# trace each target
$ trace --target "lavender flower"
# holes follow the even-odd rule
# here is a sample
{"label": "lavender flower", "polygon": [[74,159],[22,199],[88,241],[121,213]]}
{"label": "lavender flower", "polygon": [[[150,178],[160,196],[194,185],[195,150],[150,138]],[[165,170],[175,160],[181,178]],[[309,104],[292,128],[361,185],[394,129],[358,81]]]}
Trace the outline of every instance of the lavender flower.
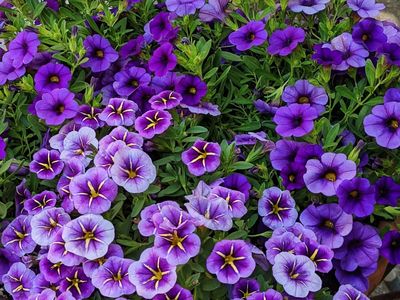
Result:
{"label": "lavender flower", "polygon": [[13,220],[3,231],[1,237],[1,243],[5,249],[10,250],[14,254],[20,257],[26,254],[32,253],[35,249],[36,245],[31,236],[31,231],[32,229],[30,224],[31,220],[31,216],[21,215]]}
{"label": "lavender flower", "polygon": [[35,84],[35,88],[37,92],[49,92],[57,88],[61,89],[62,88],[68,88],[69,82],[72,77],[71,71],[65,66],[61,64],[51,62],[41,66],[36,73],[34,79]]}
{"label": "lavender flower", "polygon": [[182,16],[194,14],[197,11],[195,10],[200,8],[204,5],[205,1],[206,0],[194,0],[190,1],[182,0],[166,0],[165,4],[166,4],[167,8],[170,12],[174,12],[179,16],[183,17]]}
{"label": "lavender flower", "polygon": [[31,270],[26,267],[23,263],[17,262],[12,265],[7,274],[3,275],[2,280],[4,285],[4,289],[16,300],[20,300],[27,299],[31,293],[31,290],[33,286],[33,280],[35,277],[35,273]]}
{"label": "lavender flower", "polygon": [[167,130],[170,126],[172,117],[171,114],[166,111],[158,110],[150,110],[145,112],[142,116],[138,117],[135,122],[135,128],[139,133],[142,137],[150,139],[156,135],[161,134]]}
{"label": "lavender flower", "polygon": [[283,234],[279,235],[274,234],[271,238],[269,238],[265,244],[266,252],[266,256],[269,261],[273,266],[275,262],[275,258],[279,253],[286,252],[294,254],[296,248],[298,244],[302,244],[299,238],[295,236],[292,232],[284,232]]}
{"label": "lavender flower", "polygon": [[220,164],[220,158],[221,148],[217,143],[213,143],[200,140],[197,140],[192,147],[182,153],[182,160],[184,164],[186,164],[190,173],[196,176],[200,176],[207,172],[212,172],[216,170]]}
{"label": "lavender flower", "polygon": [[204,22],[210,22],[214,20],[224,21],[222,20],[224,20],[226,16],[225,9],[229,2],[229,0],[210,0],[200,9],[199,14],[199,19]]}
{"label": "lavender flower", "polygon": [[118,54],[112,47],[108,40],[100,35],[96,34],[91,36],[87,36],[83,42],[83,44],[86,50],[86,56],[89,60],[81,66],[90,68],[94,73],[105,71],[110,67],[112,62],[115,62],[118,58]]}
{"label": "lavender flower", "polygon": [[125,143],[128,147],[135,149],[141,149],[141,148],[143,144],[143,139],[139,134],[128,131],[127,129],[122,126],[119,126],[115,128],[108,134],[99,141],[99,146],[100,150],[106,150],[112,142],[117,141],[121,141]]}
{"label": "lavender flower", "polygon": [[69,274],[63,278],[63,279],[60,283],[60,291],[65,292],[70,291],[73,297],[77,300],[89,298],[93,292],[95,288],[92,283],[90,279],[84,273],[81,267],[77,267],[69,272]]}
{"label": "lavender flower", "polygon": [[182,100],[182,96],[178,93],[170,90],[165,90],[154,96],[150,98],[149,102],[151,105],[152,109],[157,110],[162,110],[171,109],[179,105],[180,101]]}
{"label": "lavender flower", "polygon": [[298,13],[302,12],[308,15],[312,15],[317,13],[325,9],[328,2],[329,4],[330,0],[290,0],[288,4],[289,9],[294,12]]}
{"label": "lavender flower", "polygon": [[173,70],[177,64],[177,58],[173,52],[173,45],[167,42],[163,44],[153,52],[152,56],[149,60],[149,69],[157,76],[165,76],[168,72]]}
{"label": "lavender flower", "polygon": [[396,265],[400,263],[400,233],[396,230],[391,230],[386,233],[383,237],[382,243],[382,247],[380,248],[380,252],[381,256],[385,257],[391,264]]}
{"label": "lavender flower", "polygon": [[247,209],[245,205],[246,199],[245,201],[245,196],[242,192],[233,190],[231,189],[220,186],[217,186],[212,189],[211,194],[211,198],[215,197],[224,199],[228,204],[229,211],[230,215],[234,218],[240,218],[244,216],[247,212]]}
{"label": "lavender flower", "polygon": [[339,288],[338,292],[333,296],[333,300],[368,300],[369,298],[361,292],[349,284],[345,284],[347,285],[341,285]]}
{"label": "lavender flower", "polygon": [[347,0],[347,5],[354,11],[362,18],[366,18],[370,17],[373,18],[377,16],[380,12],[381,9],[382,11],[385,7],[385,5],[380,3],[375,3],[375,0]]}
{"label": "lavender flower", "polygon": [[268,35],[265,29],[265,24],[261,21],[251,21],[234,32],[231,33],[228,38],[230,43],[235,46],[237,50],[241,51],[245,51],[255,46],[262,45],[266,40]]}
{"label": "lavender flower", "polygon": [[311,239],[306,238],[303,243],[298,243],[293,251],[298,255],[303,255],[309,257],[314,264],[317,271],[323,273],[327,273],[331,270],[333,266],[331,261],[335,253],[327,246],[318,244],[319,243]]}
{"label": "lavender flower", "polygon": [[117,244],[110,244],[108,248],[107,253],[103,256],[94,260],[85,260],[82,265],[84,273],[89,277],[92,277],[93,272],[100,268],[102,266],[107,262],[109,258],[116,257],[123,258],[124,254],[123,250],[121,246]]}
{"label": "lavender flower", "polygon": [[40,45],[40,41],[36,33],[25,30],[19,33],[18,33],[16,37],[11,41],[8,47],[8,50],[10,54],[10,58],[12,59],[12,66],[15,68],[19,68],[30,63],[38,52],[38,46]]}
{"label": "lavender flower", "polygon": [[62,238],[62,234],[64,227],[61,227],[57,232],[52,242],[49,247],[48,251],[47,256],[48,261],[54,264],[60,263],[68,267],[80,265],[83,262],[84,258],[70,252],[65,249],[65,242]]}
{"label": "lavender flower", "polygon": [[292,53],[296,49],[298,45],[304,41],[305,37],[305,32],[302,28],[292,27],[294,26],[289,26],[284,29],[274,31],[271,35],[269,39],[268,53],[272,55],[286,56]]}
{"label": "lavender flower", "polygon": [[43,148],[41,149],[33,155],[33,161],[29,164],[29,168],[31,172],[36,174],[39,179],[43,179],[50,180],[54,178],[59,174],[60,174],[65,164],[60,160],[60,153],[55,150],[48,150]]}

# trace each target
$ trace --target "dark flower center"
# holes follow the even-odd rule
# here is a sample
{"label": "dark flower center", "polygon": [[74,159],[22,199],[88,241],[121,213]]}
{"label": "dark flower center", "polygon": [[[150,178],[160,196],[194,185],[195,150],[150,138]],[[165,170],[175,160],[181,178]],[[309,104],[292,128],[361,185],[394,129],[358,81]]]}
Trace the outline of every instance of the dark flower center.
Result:
{"label": "dark flower center", "polygon": [[354,190],[348,194],[350,195],[350,196],[355,199],[358,198],[359,194],[360,193],[356,190]]}
{"label": "dark flower center", "polygon": [[197,91],[198,90],[194,87],[190,87],[188,90],[189,93],[195,95]]}
{"label": "dark flower center", "polygon": [[287,47],[289,47],[291,45],[292,41],[292,39],[291,38],[287,38],[284,42],[284,46]]}
{"label": "dark flower center", "polygon": [[363,42],[364,40],[364,42],[368,40],[369,40],[369,36],[367,34],[363,34],[361,38]]}
{"label": "dark flower center", "polygon": [[388,127],[389,127],[393,130],[397,130],[399,127],[399,121],[395,119],[390,119],[388,122]]}
{"label": "dark flower center", "polygon": [[247,35],[247,40],[251,42],[254,41],[255,37],[256,37],[254,33],[253,32],[249,32]]}
{"label": "dark flower center", "polygon": [[295,117],[293,120],[294,127],[295,126],[297,127],[301,125],[303,120],[302,117]]}
{"label": "dark flower center", "polygon": [[355,239],[355,240],[350,241],[348,245],[349,250],[350,249],[354,248],[354,249],[358,248],[363,245],[363,242],[359,240]]}
{"label": "dark flower center", "polygon": [[105,57],[104,56],[104,52],[101,50],[96,50],[95,53],[96,57],[101,58]]}
{"label": "dark flower center", "polygon": [[51,75],[49,79],[51,83],[58,83],[60,82],[60,78],[56,75]]}
{"label": "dark flower center", "polygon": [[310,6],[315,5],[315,1],[313,0],[303,0],[299,3],[301,3],[301,5],[306,6]]}
{"label": "dark flower center", "polygon": [[306,96],[302,96],[298,99],[298,103],[301,104],[305,104],[310,102],[310,99]]}
{"label": "dark flower center", "polygon": [[324,178],[328,180],[328,181],[335,182],[337,179],[336,173],[332,171],[328,171],[324,176]]}
{"label": "dark flower center", "polygon": [[288,178],[290,182],[294,182],[296,177],[295,176],[294,174],[290,174],[288,177]]}
{"label": "dark flower center", "polygon": [[58,113],[59,115],[63,113],[65,109],[65,106],[63,104],[59,104],[56,108],[57,115]]}
{"label": "dark flower center", "polygon": [[139,84],[137,80],[132,80],[131,84],[133,85],[131,86],[138,87],[139,85]]}
{"label": "dark flower center", "polygon": [[324,221],[324,225],[326,228],[333,229],[334,227],[334,225],[332,221],[330,220],[326,220]]}
{"label": "dark flower center", "polygon": [[346,60],[350,58],[352,54],[351,53],[350,51],[345,51],[347,52],[344,52],[342,56],[343,60]]}

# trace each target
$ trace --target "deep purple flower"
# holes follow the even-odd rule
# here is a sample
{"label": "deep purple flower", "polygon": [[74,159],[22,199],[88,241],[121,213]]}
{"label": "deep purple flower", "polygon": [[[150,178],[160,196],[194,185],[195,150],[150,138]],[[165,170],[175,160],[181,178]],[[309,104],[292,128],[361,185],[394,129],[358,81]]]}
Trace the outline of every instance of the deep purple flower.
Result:
{"label": "deep purple flower", "polygon": [[71,80],[72,76],[71,72],[68,67],[61,64],[51,62],[41,66],[36,73],[34,78],[35,88],[37,92],[49,92],[57,88],[61,89],[62,88],[68,88],[69,82]]}
{"label": "deep purple flower", "polygon": [[153,297],[153,300],[167,300],[171,299],[180,300],[193,300],[193,297],[190,291],[181,287],[179,284],[175,284],[167,293],[163,294],[159,294]]}
{"label": "deep purple flower", "polygon": [[118,58],[118,54],[112,47],[109,41],[105,38],[98,34],[94,34],[96,35],[87,36],[83,42],[83,44],[86,50],[86,56],[89,60],[81,66],[90,68],[93,73],[101,72],[106,70],[110,67],[112,62],[115,62]]}
{"label": "deep purple flower", "polygon": [[176,31],[173,27],[170,21],[171,17],[172,18],[170,13],[166,12],[160,12],[148,23],[149,25],[149,31],[152,36],[156,41],[160,42],[164,41],[168,41],[176,37]]}
{"label": "deep purple flower", "polygon": [[70,271],[63,279],[60,283],[60,291],[64,292],[69,290],[75,298],[77,300],[89,298],[93,292],[95,288],[92,283],[90,278],[85,275],[81,267],[77,267]]}
{"label": "deep purple flower", "polygon": [[265,225],[272,229],[275,229],[279,227],[288,227],[292,226],[295,222],[297,218],[298,214],[295,208],[295,201],[291,196],[289,191],[282,191],[276,187],[272,187],[264,190],[263,194],[258,203],[258,211],[259,215],[263,217],[262,220]]}
{"label": "deep purple flower", "polygon": [[270,159],[272,166],[275,170],[281,171],[285,167],[290,164],[294,162],[297,155],[300,151],[299,151],[304,144],[299,142],[288,140],[278,140],[275,145],[275,149],[272,150],[270,154]]}
{"label": "deep purple flower", "polygon": [[250,191],[251,189],[251,185],[246,176],[242,174],[236,173],[232,173],[226,177],[222,178],[218,183],[220,185],[227,188],[238,191],[244,194],[246,202],[249,198]]}
{"label": "deep purple flower", "polygon": [[303,255],[309,257],[314,264],[317,271],[323,273],[328,273],[332,268],[332,259],[335,253],[328,246],[322,245],[315,241],[310,239],[306,238],[303,243],[298,243],[294,251],[298,255]]}
{"label": "deep purple flower", "polygon": [[340,284],[349,284],[353,287],[361,291],[367,291],[369,286],[369,282],[368,277],[374,273],[377,269],[377,263],[373,263],[366,267],[358,267],[353,271],[347,271],[341,268],[340,261],[334,261],[335,275],[336,278]]}
{"label": "deep purple flower", "polygon": [[272,55],[286,56],[290,54],[295,50],[298,45],[304,41],[305,37],[305,32],[302,28],[292,27],[294,26],[289,26],[284,29],[280,30],[275,30],[271,35],[269,39],[268,53]]}
{"label": "deep purple flower", "polygon": [[176,91],[181,94],[183,98],[182,103],[193,106],[199,104],[201,99],[207,94],[207,84],[203,81],[197,76],[189,75],[185,75],[179,82],[176,87]]}
{"label": "deep purple flower", "polygon": [[353,223],[352,216],[344,212],[338,204],[334,203],[330,203],[328,204],[324,204],[317,207],[314,205],[310,205],[300,214],[300,220],[305,227],[311,229],[317,237],[320,244],[325,245],[332,249],[342,246],[344,239],[343,237],[348,235],[351,232]]}
{"label": "deep purple flower", "polygon": [[15,191],[15,215],[17,216],[24,212],[24,202],[32,196],[30,191],[29,190],[26,185],[26,178],[25,178],[21,180],[20,184],[17,185]]}
{"label": "deep purple flower", "polygon": [[205,0],[193,0],[189,1],[185,0],[166,0],[165,4],[166,4],[168,11],[173,12],[175,12],[177,15],[181,17],[187,15],[191,15],[195,13],[197,8],[198,9],[204,6],[205,2]]}
{"label": "deep purple flower", "polygon": [[12,265],[16,262],[20,262],[21,258],[14,254],[13,253],[13,252],[7,248],[0,248],[0,284],[3,284],[2,279],[3,275],[5,275],[9,270]]}
{"label": "deep purple flower", "polygon": [[40,45],[40,41],[36,33],[25,30],[19,33],[18,33],[16,37],[11,41],[8,47],[8,50],[10,54],[10,58],[12,59],[12,64],[14,68],[20,68],[21,66],[29,64],[37,53],[38,51],[38,46]]}
{"label": "deep purple flower", "polygon": [[347,0],[347,5],[354,11],[362,18],[373,18],[377,16],[380,12],[381,9],[382,11],[385,7],[385,5],[380,3],[375,3],[375,0]]}
{"label": "deep purple flower", "polygon": [[365,217],[371,215],[374,210],[375,200],[375,195],[374,186],[370,184],[369,180],[364,178],[354,178],[350,180],[345,180],[341,183],[337,189],[337,195],[339,200],[339,204],[347,214],[353,214],[358,217]]}
{"label": "deep purple flower", "polygon": [[162,76],[166,75],[168,71],[172,71],[177,64],[177,58],[173,52],[174,48],[169,42],[163,44],[158,48],[154,51],[151,57],[148,62],[150,70],[157,76]]}
{"label": "deep purple flower", "polygon": [[363,123],[364,123],[365,132],[370,136],[376,138],[377,144],[383,147],[391,149],[395,149],[400,147],[400,107],[397,102],[387,102],[382,105],[378,105],[373,108],[370,114],[366,116]]}
{"label": "deep purple flower", "polygon": [[[33,283],[33,287],[31,291],[31,297],[28,299],[39,300],[51,300],[56,299],[56,296],[55,291],[59,289],[59,288],[58,284],[51,283],[45,279],[44,274],[40,273],[34,278]],[[54,293],[55,294],[48,293],[45,291],[50,291]],[[47,298],[44,296],[48,296]]]}
{"label": "deep purple flower", "polygon": [[298,13],[302,12],[308,15],[312,15],[317,13],[325,9],[327,4],[331,1],[329,0],[290,0],[288,4],[289,9],[294,12]]}
{"label": "deep purple flower", "polygon": [[147,73],[145,69],[143,68],[133,66],[129,68],[121,71],[115,74],[114,77],[115,80],[113,84],[113,87],[117,93],[121,96],[128,96],[130,95],[141,86],[147,86],[151,80],[151,76]]}
{"label": "deep purple flower", "polygon": [[284,137],[288,137],[292,136],[297,137],[301,137],[309,133],[313,130],[314,126],[314,121],[318,116],[318,111],[314,108],[307,104],[302,104],[294,103],[287,106],[280,107],[277,111],[273,119],[277,125],[275,130],[279,134]]}
{"label": "deep purple flower", "polygon": [[6,158],[6,154],[5,147],[6,149],[6,144],[3,138],[1,136],[0,139],[0,160],[4,160],[5,156]]}
{"label": "deep purple flower", "polygon": [[278,109],[278,107],[276,103],[268,103],[260,99],[257,100],[253,102],[253,103],[255,107],[260,114],[274,116],[276,112]]}
{"label": "deep purple flower", "polygon": [[345,237],[343,245],[339,248],[335,250],[335,258],[340,260],[340,264],[341,268],[347,271],[354,271],[358,267],[367,267],[375,263],[379,257],[379,248],[383,245],[376,228],[369,225],[365,225],[359,222],[354,222],[352,230],[349,235]]}
{"label": "deep purple flower", "polygon": [[243,134],[238,134],[234,136],[236,146],[249,145],[254,145],[258,142],[264,143],[270,141],[266,139],[267,135],[265,132],[261,131],[259,132],[251,132]]}
{"label": "deep purple flower", "polygon": [[101,215],[86,214],[75,219],[64,225],[62,236],[65,242],[65,249],[70,252],[88,259],[96,259],[105,255],[108,249],[108,245],[113,241],[115,233],[112,223],[106,220]]}
{"label": "deep purple flower", "polygon": [[341,64],[343,60],[342,58],[342,54],[340,51],[336,50],[332,50],[328,48],[323,47],[323,44],[315,44],[313,48],[315,52],[312,56],[312,59],[316,61],[319,64],[326,67],[328,66],[337,65]]}
{"label": "deep purple flower", "polygon": [[216,243],[210,255],[208,256],[206,264],[209,272],[216,275],[218,280],[222,283],[229,284],[234,284],[238,282],[240,278],[245,278],[251,275],[255,268],[255,262],[252,256],[250,247],[242,240],[223,240]]}
{"label": "deep purple flower", "polygon": [[182,77],[183,76],[178,76],[177,73],[173,72],[169,72],[164,76],[160,77],[154,76],[152,80],[151,85],[156,91],[158,93],[168,90],[176,92],[176,87]]}
{"label": "deep purple flower", "polygon": [[92,279],[92,283],[100,292],[103,296],[108,297],[115,298],[126,294],[127,295],[134,293],[136,289],[134,285],[130,281],[128,275],[128,270],[130,266],[133,262],[133,260],[116,257],[110,257],[106,262],[95,271],[93,273],[91,277]]}
{"label": "deep purple flower", "polygon": [[71,220],[70,216],[61,208],[49,208],[33,216],[31,222],[32,230],[31,235],[34,242],[41,246],[48,246],[53,243],[58,232],[63,226]]}
{"label": "deep purple flower", "polygon": [[248,299],[248,297],[256,293],[260,290],[260,286],[257,280],[253,279],[241,278],[237,283],[233,285],[232,292],[232,298],[235,300],[244,299]]}
{"label": "deep purple flower", "polygon": [[298,189],[302,189],[305,185],[303,177],[306,171],[304,164],[294,163],[283,168],[280,173],[281,179],[282,177],[282,182],[286,189],[290,191]]}
{"label": "deep purple flower", "polygon": [[111,98],[108,104],[99,115],[99,119],[103,121],[110,126],[118,126],[122,125],[129,126],[133,125],[135,120],[135,114],[138,109],[138,107],[136,103],[132,101],[121,98]]}
{"label": "deep purple flower", "polygon": [[384,103],[393,102],[400,102],[400,89],[398,88],[390,88],[385,92],[384,99]]}
{"label": "deep purple flower", "polygon": [[286,252],[294,254],[296,248],[298,244],[302,244],[299,238],[295,236],[292,232],[286,232],[280,235],[274,235],[266,241],[265,245],[266,251],[266,256],[269,262],[273,265],[275,262],[275,258],[278,254],[282,252]]}
{"label": "deep purple flower", "polygon": [[99,114],[101,113],[101,109],[87,105],[81,105],[78,110],[78,112],[74,119],[74,122],[82,126],[83,127],[89,127],[93,129],[96,129],[103,126],[104,122],[99,119]]}
{"label": "deep purple flower", "polygon": [[217,186],[212,189],[211,194],[211,198],[215,198],[214,197],[223,199],[228,203],[229,213],[233,218],[240,218],[244,216],[247,212],[247,207],[246,209],[245,203],[246,201],[245,196],[242,192],[220,186]]}
{"label": "deep purple flower", "polygon": [[164,133],[170,126],[172,117],[170,113],[166,111],[160,110],[149,110],[135,120],[135,128],[142,137],[149,139],[153,138],[156,135]]}
{"label": "deep purple flower", "polygon": [[136,288],[136,291],[138,295],[146,299],[152,299],[157,295],[166,293],[175,285],[177,278],[176,267],[168,263],[167,260],[157,255],[153,248],[150,248],[143,251],[140,257],[140,260],[132,263],[128,270],[129,276],[129,280],[133,283]]}
{"label": "deep purple flower", "polygon": [[273,275],[277,282],[282,285],[286,293],[295,297],[306,297],[311,292],[320,291],[322,284],[321,278],[315,273],[315,267],[312,261],[308,257],[301,255],[295,255],[285,252],[278,254],[275,258],[275,263],[272,269],[273,271]]}
{"label": "deep purple flower", "polygon": [[385,233],[385,234],[382,241],[382,247],[380,248],[380,252],[381,256],[385,257],[389,262],[390,263],[394,265],[400,264],[400,232],[396,230],[392,230]]}
{"label": "deep purple flower", "polygon": [[123,187],[130,193],[139,193],[144,192],[155,179],[156,177],[156,169],[150,157],[144,152],[140,150],[125,147],[117,152],[114,157],[114,165],[112,166],[110,171],[114,182]]}
{"label": "deep purple flower", "polygon": [[2,280],[4,285],[4,289],[16,300],[22,300],[26,299],[30,296],[33,285],[33,280],[35,277],[35,273],[31,270],[26,267],[23,263],[17,262],[12,265],[7,274],[3,275]]}
{"label": "deep purple flower", "polygon": [[36,245],[31,236],[31,226],[30,224],[32,216],[20,215],[13,220],[7,226],[2,233],[1,239],[1,243],[4,248],[10,250],[14,254],[20,257],[26,254],[32,253],[35,249]]}
{"label": "deep purple flower", "polygon": [[70,252],[65,249],[65,242],[62,238],[62,234],[63,228],[61,228],[57,233],[54,238],[53,242],[50,244],[49,249],[47,254],[47,258],[51,263],[55,264],[60,263],[63,265],[71,267],[71,266],[75,266],[79,265],[83,262],[84,258]]}
{"label": "deep purple flower", "polygon": [[263,44],[266,40],[268,35],[265,29],[265,24],[261,21],[250,21],[250,22],[230,34],[228,38],[230,43],[235,46],[237,50],[242,51],[246,51],[254,46],[258,46]]}
{"label": "deep purple flower", "polygon": [[53,283],[58,283],[63,279],[65,278],[65,275],[69,274],[70,271],[74,269],[71,268],[66,266],[60,262],[52,263],[45,255],[40,258],[39,264],[39,268],[40,272],[48,282]]}
{"label": "deep purple flower", "polygon": [[369,298],[361,292],[349,284],[345,284],[347,285],[341,285],[339,288],[338,292],[333,296],[333,300],[369,300]]}
{"label": "deep purple flower", "polygon": [[59,174],[60,174],[65,164],[60,160],[60,153],[55,150],[48,150],[44,148],[41,149],[33,155],[33,159],[29,166],[31,172],[36,174],[39,179],[43,179],[50,180],[54,178]]}
{"label": "deep purple flower", "polygon": [[306,165],[307,170],[304,176],[304,180],[307,187],[312,193],[321,193],[326,196],[331,196],[335,195],[338,187],[344,180],[353,178],[356,174],[356,164],[352,161],[347,159],[346,155],[339,153],[333,153],[326,153],[321,156],[320,160],[314,159],[309,160]]}
{"label": "deep purple flower", "polygon": [[100,150],[106,150],[111,143],[115,141],[121,141],[125,143],[128,147],[135,149],[141,149],[141,148],[143,144],[143,139],[139,134],[131,132],[129,130],[122,126],[117,126],[119,127],[114,128],[110,133],[102,138],[99,142],[99,146]]}
{"label": "deep purple flower", "polygon": [[397,204],[399,198],[400,200],[400,185],[396,183],[393,179],[393,178],[387,176],[383,176],[377,180],[375,184],[375,198],[377,203],[380,204],[394,206],[398,205]]}
{"label": "deep purple flower", "polygon": [[160,110],[171,109],[179,105],[180,101],[182,100],[182,96],[178,93],[170,90],[165,90],[156,95],[155,95],[149,99],[149,103],[151,104],[152,109],[156,110]]}
{"label": "deep purple flower", "polygon": [[122,46],[121,47],[119,51],[120,58],[123,59],[130,57],[139,55],[141,52],[144,45],[144,40],[143,35],[139,35],[135,38],[130,40]]}
{"label": "deep purple flower", "polygon": [[257,292],[253,294],[246,298],[248,300],[284,300],[282,294],[277,291],[273,289],[268,289],[267,291],[263,292]]}
{"label": "deep purple flower", "polygon": [[282,94],[282,100],[289,104],[295,103],[302,104],[309,104],[316,109],[319,114],[320,114],[325,110],[325,106],[328,101],[328,96],[325,90],[321,87],[317,87],[313,85],[307,80],[297,80],[293,86],[287,86],[284,90]]}
{"label": "deep purple flower", "polygon": [[383,44],[387,42],[387,37],[384,33],[384,29],[377,20],[373,19],[364,19],[354,25],[353,29],[352,36],[355,42],[365,45],[365,46],[370,52],[378,50],[381,46]]}
{"label": "deep purple flower", "polygon": [[400,66],[400,45],[399,45],[395,43],[385,43],[378,49],[378,53],[384,55],[386,59],[386,63],[390,65],[393,65]]}
{"label": "deep purple flower", "polygon": [[225,19],[226,15],[225,11],[226,7],[229,2],[229,0],[210,0],[200,9],[199,14],[199,19],[203,22],[210,22],[216,19],[217,20],[222,21]]}
{"label": "deep purple flower", "polygon": [[207,172],[213,172],[217,169],[220,164],[220,159],[221,149],[218,143],[207,142],[202,140],[197,140],[192,147],[182,153],[182,159],[183,163],[187,166],[190,173],[196,176],[200,176]]}

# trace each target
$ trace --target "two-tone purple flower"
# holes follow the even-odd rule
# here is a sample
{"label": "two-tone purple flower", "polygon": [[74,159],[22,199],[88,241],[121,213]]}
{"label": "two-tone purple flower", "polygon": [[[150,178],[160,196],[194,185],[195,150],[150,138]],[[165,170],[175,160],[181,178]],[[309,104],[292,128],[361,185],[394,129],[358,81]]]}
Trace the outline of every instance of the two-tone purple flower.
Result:
{"label": "two-tone purple flower", "polygon": [[192,147],[182,153],[182,160],[187,166],[190,173],[196,176],[200,176],[207,172],[212,172],[216,170],[220,164],[220,156],[221,150],[220,146],[216,143],[208,142],[201,140],[197,140]]}

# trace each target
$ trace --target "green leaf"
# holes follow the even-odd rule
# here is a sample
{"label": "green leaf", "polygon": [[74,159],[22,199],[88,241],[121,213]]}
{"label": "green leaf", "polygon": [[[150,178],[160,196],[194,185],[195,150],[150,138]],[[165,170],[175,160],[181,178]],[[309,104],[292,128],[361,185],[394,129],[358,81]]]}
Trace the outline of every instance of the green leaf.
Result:
{"label": "green leaf", "polygon": [[229,61],[239,62],[242,61],[242,58],[239,56],[235,54],[229,52],[223,51],[221,51],[221,56],[225,59]]}
{"label": "green leaf", "polygon": [[230,234],[223,239],[225,239],[229,240],[242,239],[246,238],[248,233],[246,233],[248,232],[244,230],[241,230],[234,232]]}
{"label": "green leaf", "polygon": [[158,193],[158,197],[163,197],[168,195],[172,195],[173,194],[179,190],[180,190],[181,186],[178,184],[173,184],[162,190]]}
{"label": "green leaf", "polygon": [[141,211],[144,205],[146,198],[144,197],[137,197],[133,198],[134,205],[132,209],[131,216],[132,217],[136,217]]}
{"label": "green leaf", "polygon": [[13,206],[13,202],[8,202],[6,203],[0,202],[0,219],[4,219],[7,215],[8,209]]}
{"label": "green leaf", "polygon": [[367,79],[370,86],[374,86],[375,82],[375,77],[376,71],[374,66],[371,60],[369,58],[366,62],[365,70]]}
{"label": "green leaf", "polygon": [[246,170],[252,168],[254,165],[251,163],[243,161],[238,161],[240,162],[235,162],[232,167],[236,170]]}
{"label": "green leaf", "polygon": [[196,134],[208,132],[208,129],[202,126],[195,126],[190,128],[185,132],[189,133]]}

